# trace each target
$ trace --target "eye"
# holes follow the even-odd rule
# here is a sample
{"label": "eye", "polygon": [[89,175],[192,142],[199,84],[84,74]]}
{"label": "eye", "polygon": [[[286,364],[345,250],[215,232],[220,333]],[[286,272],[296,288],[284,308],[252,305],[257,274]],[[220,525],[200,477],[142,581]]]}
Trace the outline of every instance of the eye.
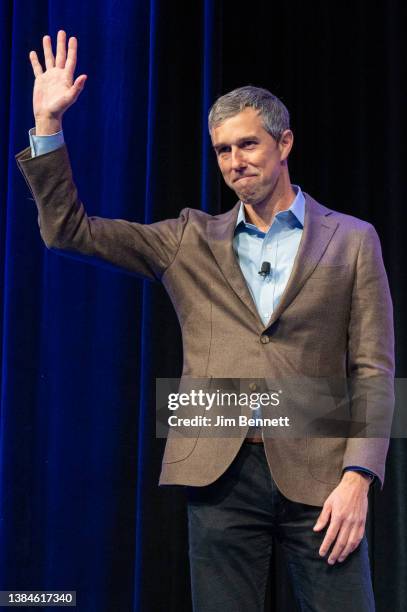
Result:
{"label": "eye", "polygon": [[257,143],[255,141],[251,140],[247,140],[246,142],[245,140],[242,146],[245,148],[253,148]]}
{"label": "eye", "polygon": [[219,155],[231,152],[230,151],[230,147],[224,146],[226,147],[222,147],[217,151],[218,155]]}

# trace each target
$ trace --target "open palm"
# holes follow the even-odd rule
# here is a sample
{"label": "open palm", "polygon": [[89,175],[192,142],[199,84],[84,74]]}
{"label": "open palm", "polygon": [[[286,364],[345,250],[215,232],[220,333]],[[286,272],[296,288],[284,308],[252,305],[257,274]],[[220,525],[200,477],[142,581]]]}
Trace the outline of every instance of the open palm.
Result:
{"label": "open palm", "polygon": [[55,58],[52,50],[51,37],[47,35],[43,37],[43,46],[45,62],[45,72],[43,69],[35,51],[31,51],[29,55],[35,78],[33,97],[33,111],[36,118],[42,117],[60,119],[66,110],[76,101],[84,86],[87,76],[82,74],[73,81],[77,58],[77,41],[75,37],[70,37],[67,52],[66,47],[66,31],[60,30],[57,36],[57,46]]}

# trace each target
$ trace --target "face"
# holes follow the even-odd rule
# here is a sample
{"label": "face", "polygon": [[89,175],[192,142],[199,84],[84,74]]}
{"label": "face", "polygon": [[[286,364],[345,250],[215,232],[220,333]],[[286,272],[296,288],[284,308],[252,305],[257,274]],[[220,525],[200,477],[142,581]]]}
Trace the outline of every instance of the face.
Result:
{"label": "face", "polygon": [[274,193],[292,145],[292,134],[291,130],[286,130],[278,143],[264,128],[259,112],[252,108],[246,108],[241,112],[226,120],[218,126],[212,129],[211,134],[212,143],[216,153],[219,167],[226,183],[244,203],[255,205],[268,200]]}

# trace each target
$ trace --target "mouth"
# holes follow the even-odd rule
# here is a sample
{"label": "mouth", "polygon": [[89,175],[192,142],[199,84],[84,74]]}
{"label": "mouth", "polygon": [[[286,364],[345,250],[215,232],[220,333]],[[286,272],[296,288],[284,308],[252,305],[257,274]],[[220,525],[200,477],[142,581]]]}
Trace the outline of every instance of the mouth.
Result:
{"label": "mouth", "polygon": [[246,175],[241,177],[239,177],[232,182],[237,183],[241,181],[244,181],[248,179],[255,178],[256,175]]}

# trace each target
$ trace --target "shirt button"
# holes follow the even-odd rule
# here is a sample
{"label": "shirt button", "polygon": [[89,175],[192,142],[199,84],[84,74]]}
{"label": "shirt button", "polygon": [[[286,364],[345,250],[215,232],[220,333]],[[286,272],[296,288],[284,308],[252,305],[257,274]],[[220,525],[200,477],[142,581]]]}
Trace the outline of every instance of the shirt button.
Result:
{"label": "shirt button", "polygon": [[262,344],[266,344],[270,342],[270,340],[269,336],[265,335],[262,335],[260,338],[260,340]]}

